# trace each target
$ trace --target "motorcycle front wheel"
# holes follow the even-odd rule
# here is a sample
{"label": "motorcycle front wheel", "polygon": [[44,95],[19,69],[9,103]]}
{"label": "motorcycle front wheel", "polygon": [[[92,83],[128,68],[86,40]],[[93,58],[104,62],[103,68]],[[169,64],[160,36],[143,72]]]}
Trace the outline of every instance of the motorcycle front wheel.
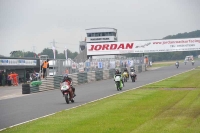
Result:
{"label": "motorcycle front wheel", "polygon": [[67,93],[65,96],[65,100],[68,105],[69,103],[69,97]]}

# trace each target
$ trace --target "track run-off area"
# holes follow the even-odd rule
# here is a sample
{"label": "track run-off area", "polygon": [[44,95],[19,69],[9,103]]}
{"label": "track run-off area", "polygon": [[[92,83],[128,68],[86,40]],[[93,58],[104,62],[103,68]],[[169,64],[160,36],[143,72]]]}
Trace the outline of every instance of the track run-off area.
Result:
{"label": "track run-off area", "polygon": [[168,78],[175,75],[189,71],[196,67],[200,66],[200,62],[196,61],[193,67],[189,61],[186,65],[184,63],[180,63],[180,65],[178,69],[173,65],[150,70],[141,73],[137,73],[138,76],[136,82],[132,83],[130,79],[125,83],[125,87],[120,92],[115,88],[115,84],[113,79],[104,80],[92,82],[75,86],[77,95],[75,98],[75,103],[66,104],[65,100],[60,91],[61,90],[54,90],[42,92],[31,94],[22,95],[20,86],[18,87],[1,87],[0,90],[0,131],[5,128],[15,126],[36,119],[53,114],[60,111],[77,107],[88,103],[94,101],[113,95],[121,93],[132,89],[136,89],[139,87],[155,82]]}

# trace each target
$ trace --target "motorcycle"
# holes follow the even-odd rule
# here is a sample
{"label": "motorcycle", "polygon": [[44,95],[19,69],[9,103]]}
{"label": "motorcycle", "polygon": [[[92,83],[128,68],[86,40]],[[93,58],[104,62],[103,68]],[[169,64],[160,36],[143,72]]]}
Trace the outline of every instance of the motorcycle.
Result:
{"label": "motorcycle", "polygon": [[71,85],[70,86],[69,82],[64,82],[60,84],[61,91],[63,95],[65,98],[66,103],[69,104],[70,100],[73,104],[74,103],[73,94],[74,96],[73,91]]}
{"label": "motorcycle", "polygon": [[128,73],[127,72],[123,72],[123,74],[122,74],[124,82],[127,82],[128,78]]}
{"label": "motorcycle", "polygon": [[131,72],[130,74],[132,82],[135,82],[136,78],[136,76],[135,72]]}
{"label": "motorcycle", "polygon": [[184,62],[186,66],[187,63],[188,62]]}
{"label": "motorcycle", "polygon": [[192,62],[192,65],[194,65],[194,62]]}
{"label": "motorcycle", "polygon": [[177,68],[178,70],[179,64],[177,63],[175,63],[175,65]]}
{"label": "motorcycle", "polygon": [[123,84],[121,80],[121,76],[120,75],[116,75],[114,81],[115,81],[115,85],[118,91],[121,90],[122,90],[123,86]]}

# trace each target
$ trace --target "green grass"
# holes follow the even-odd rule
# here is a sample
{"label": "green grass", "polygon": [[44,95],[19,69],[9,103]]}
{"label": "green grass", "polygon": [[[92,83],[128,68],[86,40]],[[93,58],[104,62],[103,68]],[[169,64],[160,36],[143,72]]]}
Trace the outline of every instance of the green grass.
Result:
{"label": "green grass", "polygon": [[174,65],[176,63],[156,63],[158,64],[153,64],[152,67],[162,67]]}
{"label": "green grass", "polygon": [[199,83],[200,75],[200,69],[195,69],[195,70],[170,78],[166,80],[143,87],[139,89],[133,90],[98,101],[73,109],[62,111],[54,115],[37,120],[18,126],[4,130],[1,132],[10,133],[57,133],[128,133],[196,133],[200,132],[200,81]]}
{"label": "green grass", "polygon": [[[153,67],[163,67],[168,66],[175,65],[176,60],[172,61],[168,61],[154,62],[152,66]],[[179,62],[184,62],[180,60],[179,60]]]}

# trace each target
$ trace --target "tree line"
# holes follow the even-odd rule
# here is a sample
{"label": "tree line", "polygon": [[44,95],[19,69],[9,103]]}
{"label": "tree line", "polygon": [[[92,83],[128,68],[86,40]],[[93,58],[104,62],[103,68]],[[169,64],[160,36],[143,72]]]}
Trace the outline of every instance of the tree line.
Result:
{"label": "tree line", "polygon": [[[39,55],[48,55],[51,60],[52,57],[52,59],[54,58],[53,51],[52,49],[46,48],[41,52],[42,53],[37,54],[33,52],[29,51],[25,52],[21,51],[13,51],[9,54],[11,54],[10,57],[16,57],[20,58],[18,57],[33,58],[38,58]],[[67,57],[73,59],[78,55],[78,52],[71,52],[71,51],[67,49]],[[56,49],[55,56],[56,54],[56,59],[66,59],[65,55],[65,51],[62,52],[64,53],[58,53],[58,52]]]}

